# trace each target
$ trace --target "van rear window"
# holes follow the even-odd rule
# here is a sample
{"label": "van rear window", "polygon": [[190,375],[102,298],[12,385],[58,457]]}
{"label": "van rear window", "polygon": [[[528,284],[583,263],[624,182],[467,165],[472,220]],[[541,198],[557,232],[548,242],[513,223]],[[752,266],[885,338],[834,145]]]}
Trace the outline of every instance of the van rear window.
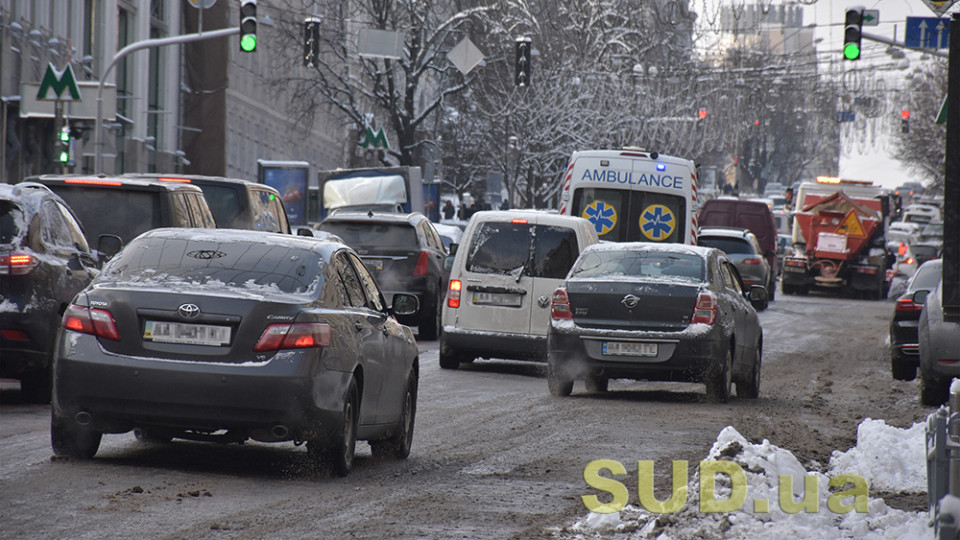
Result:
{"label": "van rear window", "polygon": [[160,213],[160,192],[123,189],[114,189],[97,186],[51,186],[51,189],[63,198],[79,217],[88,243],[96,247],[100,234],[110,234],[119,236],[125,244],[142,233],[161,226]]}
{"label": "van rear window", "polygon": [[686,233],[686,199],[682,196],[642,191],[630,191],[622,189],[580,188],[575,191],[573,200],[572,215],[585,218],[593,224],[600,239],[614,242],[635,241],[666,243],[682,243]]}
{"label": "van rear window", "polygon": [[477,273],[538,277],[562,279],[567,273],[579,254],[576,232],[571,227],[536,225],[524,223],[485,222],[478,229],[466,261],[466,271]]}

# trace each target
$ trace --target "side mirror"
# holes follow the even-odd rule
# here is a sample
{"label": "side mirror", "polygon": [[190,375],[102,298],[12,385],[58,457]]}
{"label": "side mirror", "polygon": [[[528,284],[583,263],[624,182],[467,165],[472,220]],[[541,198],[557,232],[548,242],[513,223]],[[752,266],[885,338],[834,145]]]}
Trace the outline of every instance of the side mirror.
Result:
{"label": "side mirror", "polygon": [[912,298],[914,303],[922,305],[925,304],[930,291],[924,290],[919,290],[914,293]]}
{"label": "side mirror", "polygon": [[123,245],[123,241],[119,236],[108,234],[99,235],[97,248],[98,252],[98,263],[102,265],[104,263],[108,261],[121,251]]}
{"label": "side mirror", "polygon": [[303,227],[301,227],[297,229],[297,235],[300,236],[310,237],[314,237],[314,235],[311,229]]}
{"label": "side mirror", "polygon": [[[452,270],[455,258],[455,255],[452,253],[444,258],[443,265],[444,270],[448,272]],[[451,245],[451,251],[456,251],[452,249],[456,245],[454,244]]]}
{"label": "side mirror", "polygon": [[420,308],[419,299],[414,295],[403,293],[396,293],[393,297],[391,309],[395,315],[412,315],[418,312]]}
{"label": "side mirror", "polygon": [[459,243],[451,243],[449,246],[448,250],[450,255],[452,256],[456,254],[458,250],[459,246]]}
{"label": "side mirror", "polygon": [[768,298],[768,293],[765,287],[760,285],[752,285],[750,289],[747,293],[748,300],[754,308],[755,310],[760,311],[767,304]]}

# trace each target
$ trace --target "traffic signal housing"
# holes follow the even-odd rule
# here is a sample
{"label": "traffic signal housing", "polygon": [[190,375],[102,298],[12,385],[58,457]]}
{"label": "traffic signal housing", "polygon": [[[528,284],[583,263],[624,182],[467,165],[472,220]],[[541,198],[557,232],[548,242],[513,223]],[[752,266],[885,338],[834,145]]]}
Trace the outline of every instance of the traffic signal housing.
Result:
{"label": "traffic signal housing", "polygon": [[257,0],[241,0],[240,5],[240,49],[244,52],[255,52],[257,45]]}
{"label": "traffic signal housing", "polygon": [[72,134],[69,125],[64,125],[57,133],[57,138],[56,153],[58,162],[63,165],[68,165],[72,161],[71,156],[71,142]]}
{"label": "traffic signal housing", "polygon": [[316,66],[319,54],[320,28],[321,19],[314,17],[309,17],[305,19],[304,28],[304,66],[311,67]]}
{"label": "traffic signal housing", "polygon": [[517,38],[515,50],[516,61],[515,66],[515,86],[522,87],[530,86],[531,77],[531,58],[532,40],[529,38]]}
{"label": "traffic signal housing", "polygon": [[901,133],[909,133],[909,123],[910,111],[905,109],[901,113]]}
{"label": "traffic signal housing", "polygon": [[845,60],[859,60],[861,55],[861,45],[863,14],[863,9],[848,9],[845,14],[843,56]]}

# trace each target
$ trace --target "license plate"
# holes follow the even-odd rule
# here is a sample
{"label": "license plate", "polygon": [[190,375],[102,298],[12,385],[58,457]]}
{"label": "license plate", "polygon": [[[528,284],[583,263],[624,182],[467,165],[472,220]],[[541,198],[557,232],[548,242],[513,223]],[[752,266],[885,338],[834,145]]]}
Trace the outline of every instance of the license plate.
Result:
{"label": "license plate", "polygon": [[522,304],[522,299],[520,295],[516,294],[506,293],[474,292],[473,297],[473,304],[506,306],[509,307],[520,307]]}
{"label": "license plate", "polygon": [[383,269],[383,259],[378,259],[376,260],[364,260],[364,266],[371,272],[377,272]]}
{"label": "license plate", "polygon": [[147,321],[145,326],[144,339],[155,342],[215,346],[229,345],[231,334],[231,327],[156,321]]}
{"label": "license plate", "polygon": [[655,357],[658,353],[658,343],[624,342],[611,342],[605,341],[602,345],[602,354],[610,356],[632,356]]}

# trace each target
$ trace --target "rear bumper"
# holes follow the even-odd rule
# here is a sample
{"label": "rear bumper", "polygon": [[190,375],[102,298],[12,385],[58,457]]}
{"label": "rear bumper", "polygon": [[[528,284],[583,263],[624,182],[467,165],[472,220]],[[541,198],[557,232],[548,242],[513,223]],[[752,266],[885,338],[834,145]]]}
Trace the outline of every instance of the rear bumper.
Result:
{"label": "rear bumper", "polygon": [[0,336],[0,372],[3,376],[15,378],[24,373],[29,372],[45,371],[49,369],[49,344],[53,343],[60,317],[54,313],[25,310],[24,312],[0,312],[0,328],[5,332],[12,332],[24,335],[28,339],[6,339]]}
{"label": "rear bumper", "polygon": [[444,326],[442,338],[446,346],[453,348],[458,352],[477,357],[542,361],[546,358],[547,348],[547,335],[514,334],[498,332],[467,331],[451,326]]}
{"label": "rear bumper", "polygon": [[342,397],[351,377],[351,373],[319,369],[315,349],[300,351],[282,351],[263,363],[233,364],[176,361],[116,355],[103,350],[95,337],[67,332],[67,336],[61,340],[54,367],[54,410],[59,416],[71,418],[82,412],[89,414],[92,428],[104,432],[125,432],[135,427],[156,426],[175,429],[203,431],[230,430],[244,431],[269,430],[276,426],[284,426],[291,436],[285,438],[302,440],[331,436],[338,426],[342,410]]}

